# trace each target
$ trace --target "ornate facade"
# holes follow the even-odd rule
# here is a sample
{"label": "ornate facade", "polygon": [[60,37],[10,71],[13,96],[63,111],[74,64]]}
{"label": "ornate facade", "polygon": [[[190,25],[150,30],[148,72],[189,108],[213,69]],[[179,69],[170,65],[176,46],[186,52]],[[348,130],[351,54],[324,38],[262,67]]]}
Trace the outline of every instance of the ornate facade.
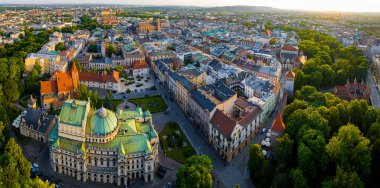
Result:
{"label": "ornate facade", "polygon": [[57,123],[49,137],[51,164],[55,172],[61,173],[72,176],[81,181],[91,181],[107,183],[113,183],[119,185],[126,185],[138,181],[148,182],[153,180],[158,161],[157,155],[158,151],[158,135],[153,127],[150,113],[139,108],[133,111],[124,111],[120,110],[117,114],[102,107],[97,110],[90,108],[90,101],[81,101],[69,99],[64,103]]}

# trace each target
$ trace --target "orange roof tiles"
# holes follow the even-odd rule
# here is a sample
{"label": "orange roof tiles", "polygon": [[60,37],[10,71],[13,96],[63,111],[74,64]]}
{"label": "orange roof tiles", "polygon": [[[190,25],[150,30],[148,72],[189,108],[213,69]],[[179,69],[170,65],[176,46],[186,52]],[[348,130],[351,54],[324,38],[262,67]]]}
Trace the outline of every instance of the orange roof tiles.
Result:
{"label": "orange roof tiles", "polygon": [[138,69],[149,68],[149,65],[144,61],[138,61],[134,62],[131,68],[134,69]]}
{"label": "orange roof tiles", "polygon": [[51,80],[53,81],[48,80],[50,81],[42,81],[40,82],[41,88],[41,93],[57,93],[58,89],[57,91],[57,85],[56,81]]}
{"label": "orange roof tiles", "polygon": [[40,90],[41,88],[41,93],[58,93],[62,92],[75,91],[74,82],[71,76],[71,73],[77,73],[78,71],[74,63],[71,68],[70,72],[63,72],[59,70],[54,73],[51,77],[49,81],[40,81],[41,85]]}
{"label": "orange roof tiles", "polygon": [[288,45],[284,45],[281,49],[281,50],[288,51],[298,51],[298,49],[296,47]]}
{"label": "orange roof tiles", "polygon": [[286,73],[285,77],[288,78],[295,78],[295,74],[291,71],[290,71]]}
{"label": "orange roof tiles", "polygon": [[284,125],[281,115],[281,113],[279,112],[276,117],[276,118],[273,123],[271,129],[271,131],[275,132],[279,132],[279,133],[284,131],[285,127],[285,123]]}
{"label": "orange roof tiles", "polygon": [[65,73],[58,71],[55,73],[56,77],[58,90],[58,93],[63,92],[75,90],[74,89],[73,81],[71,77],[68,73]]}

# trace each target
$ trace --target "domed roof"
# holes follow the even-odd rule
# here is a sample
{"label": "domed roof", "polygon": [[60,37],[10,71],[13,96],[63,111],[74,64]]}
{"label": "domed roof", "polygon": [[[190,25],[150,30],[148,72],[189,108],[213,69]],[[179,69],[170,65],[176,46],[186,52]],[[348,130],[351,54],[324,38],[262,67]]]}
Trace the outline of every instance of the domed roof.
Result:
{"label": "domed roof", "polygon": [[90,126],[90,134],[101,135],[106,135],[112,133],[117,127],[117,118],[115,114],[113,112],[102,107],[93,113],[90,118],[89,125],[86,126]]}

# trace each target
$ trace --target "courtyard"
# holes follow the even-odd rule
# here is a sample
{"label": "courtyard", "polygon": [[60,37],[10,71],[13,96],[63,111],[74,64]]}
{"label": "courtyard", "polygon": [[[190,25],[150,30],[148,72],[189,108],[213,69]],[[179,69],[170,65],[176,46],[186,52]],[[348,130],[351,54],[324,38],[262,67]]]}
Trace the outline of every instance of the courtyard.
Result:
{"label": "courtyard", "polygon": [[123,75],[125,76],[121,78],[121,83],[120,81],[121,86],[121,90],[122,92],[131,93],[142,92],[146,91],[153,90],[155,89],[154,84],[154,82],[149,74],[147,75],[143,75],[131,76]]}
{"label": "courtyard", "polygon": [[145,110],[149,110],[151,114],[152,113],[156,113],[166,111],[168,107],[167,106],[163,98],[159,95],[155,95],[151,96],[146,96],[146,97],[130,99],[129,101],[133,103],[138,106],[142,107]]}
{"label": "courtyard", "polygon": [[173,121],[166,123],[163,129],[159,134],[160,143],[163,150],[165,154],[165,156],[169,157],[180,163],[185,163],[186,159],[191,156],[196,154],[195,151],[191,145],[181,129],[177,123]]}

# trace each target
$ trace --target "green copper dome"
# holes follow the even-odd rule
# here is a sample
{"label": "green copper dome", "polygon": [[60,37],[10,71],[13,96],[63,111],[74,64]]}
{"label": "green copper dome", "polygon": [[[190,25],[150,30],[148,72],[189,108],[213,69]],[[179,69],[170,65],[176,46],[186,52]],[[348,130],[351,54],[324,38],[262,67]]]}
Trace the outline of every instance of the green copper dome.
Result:
{"label": "green copper dome", "polygon": [[93,113],[90,118],[89,125],[87,126],[90,126],[90,134],[101,135],[106,135],[112,133],[117,127],[117,118],[115,114],[113,112],[102,107]]}

